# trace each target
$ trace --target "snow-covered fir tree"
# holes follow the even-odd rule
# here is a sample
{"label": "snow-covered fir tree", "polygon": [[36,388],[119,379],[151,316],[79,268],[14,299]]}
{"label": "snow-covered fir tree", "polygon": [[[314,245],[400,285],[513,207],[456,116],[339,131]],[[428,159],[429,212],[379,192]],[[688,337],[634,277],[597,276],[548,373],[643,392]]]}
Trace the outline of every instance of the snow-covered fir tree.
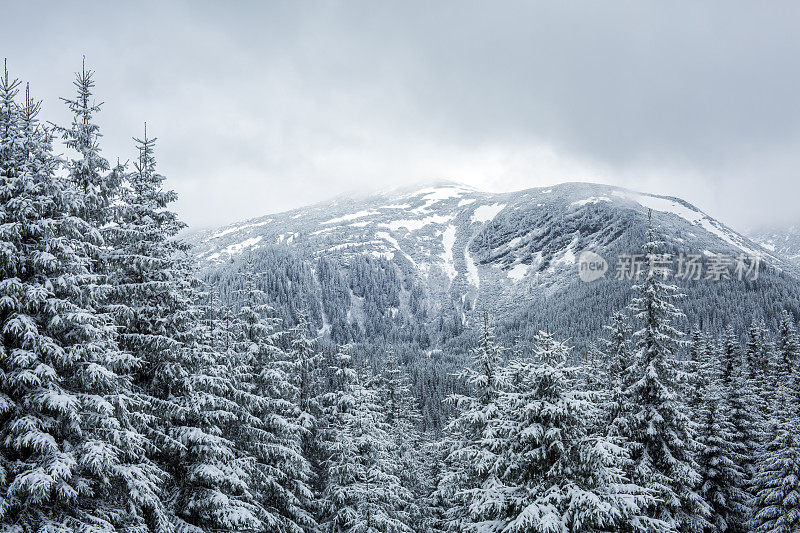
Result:
{"label": "snow-covered fir tree", "polygon": [[336,389],[326,395],[324,421],[327,477],[320,503],[321,510],[320,531],[327,533],[364,532],[401,533],[414,531],[409,524],[406,510],[412,495],[403,487],[391,455],[392,441],[384,414],[380,412],[378,392],[364,385],[365,381],[354,368],[346,346],[339,351],[335,370]]}
{"label": "snow-covered fir tree", "polygon": [[163,189],[164,176],[157,172],[155,156],[155,138],[149,137],[146,131],[141,139],[135,139],[139,153],[132,172],[126,172],[119,200],[114,206],[113,223],[106,226],[104,232],[112,246],[107,256],[111,289],[106,303],[115,316],[121,347],[138,360],[133,373],[141,408],[139,420],[156,445],[151,454],[160,467],[170,475],[165,487],[173,519],[180,527],[213,528],[236,530],[251,528],[260,524],[247,481],[247,472],[237,456],[233,443],[222,435],[224,427],[237,416],[237,406],[231,399],[232,382],[226,367],[226,354],[212,350],[198,304],[201,296],[186,245],[174,237],[185,226],[168,207],[176,198],[175,192]]}
{"label": "snow-covered fir tree", "polygon": [[649,266],[643,280],[633,286],[636,295],[630,305],[631,312],[642,326],[634,334],[635,344],[631,374],[631,384],[626,391],[628,406],[625,423],[630,450],[630,462],[627,469],[633,482],[654,491],[657,500],[648,509],[650,516],[663,520],[679,531],[689,533],[702,531],[707,527],[708,505],[694,489],[699,483],[698,466],[694,458],[697,447],[689,417],[680,390],[684,378],[676,359],[683,335],[671,323],[683,314],[675,305],[677,288],[665,281],[668,272],[660,261],[659,246],[651,226],[644,249]]}
{"label": "snow-covered fir tree", "polygon": [[13,525],[21,531],[116,531],[122,528],[168,529],[158,488],[162,472],[144,457],[149,441],[136,430],[128,373],[135,365],[135,359],[117,347],[114,325],[108,316],[97,311],[100,276],[92,269],[103,243],[92,222],[83,218],[92,207],[85,194],[57,172],[60,162],[52,155],[52,132],[38,122],[39,105],[27,93],[21,107],[14,103],[17,85],[5,72],[0,87],[0,169],[0,219],[2,250],[0,257],[0,329],[3,333],[0,369],[0,522],[5,530]]}
{"label": "snow-covered fir tree", "polygon": [[428,454],[430,445],[419,431],[421,415],[416,400],[411,393],[409,380],[393,351],[388,350],[383,356],[383,369],[373,381],[374,387],[377,391],[381,411],[384,415],[391,441],[390,453],[395,467],[395,472],[404,487],[412,496],[406,509],[410,523],[416,527],[430,520],[428,511],[425,507],[428,498],[434,488],[427,462],[430,458]]}
{"label": "snow-covered fir tree", "polygon": [[777,360],[775,366],[776,378],[783,382],[788,382],[797,369],[800,362],[800,341],[794,320],[787,310],[783,310],[781,314],[777,336],[776,349]]}
{"label": "snow-covered fir tree", "polygon": [[590,434],[591,422],[600,417],[599,406],[593,393],[575,390],[580,368],[564,366],[569,349],[549,333],[539,332],[534,357],[514,360],[508,368],[510,386],[499,393],[497,418],[491,424],[480,444],[485,451],[477,459],[490,474],[486,483],[469,491],[470,517],[460,525],[463,531],[545,532],[618,531],[667,531],[667,524],[646,517],[642,512],[652,500],[645,490],[629,483],[625,478],[621,466],[625,451],[604,437]]}
{"label": "snow-covered fir tree", "polygon": [[288,358],[292,365],[291,380],[297,391],[298,423],[300,434],[302,456],[309,465],[309,476],[308,485],[314,497],[312,505],[316,507],[316,499],[323,489],[325,476],[324,467],[324,455],[321,444],[320,421],[322,414],[322,375],[323,357],[318,344],[318,338],[312,335],[311,328],[305,312],[301,312],[296,325],[288,330],[289,347]]}
{"label": "snow-covered fir tree", "polygon": [[698,459],[700,478],[699,493],[712,509],[709,518],[710,526],[705,530],[716,532],[741,531],[748,513],[748,499],[744,488],[745,476],[742,453],[743,447],[737,439],[736,426],[731,422],[728,386],[724,378],[722,367],[726,366],[728,362],[721,362],[717,352],[712,353],[706,348],[704,340],[694,331],[691,351],[693,359],[698,363],[694,370],[699,377],[692,381],[699,399],[698,404],[693,406],[698,427],[697,436],[699,446]]}
{"label": "snow-covered fir tree", "polygon": [[758,408],[758,395],[752,394],[747,378],[749,372],[746,359],[742,355],[733,327],[728,327],[720,345],[718,357],[721,363],[720,379],[723,390],[725,415],[731,425],[732,434],[729,439],[729,456],[738,468],[731,471],[728,477],[730,497],[728,504],[731,512],[727,518],[728,531],[734,532],[745,531],[751,513],[749,506],[751,497],[749,493],[754,472],[754,459],[758,444],[758,426],[754,411]]}
{"label": "snow-covered fir tree", "polygon": [[472,366],[460,375],[470,390],[469,394],[453,394],[448,400],[456,406],[456,414],[446,428],[446,437],[443,445],[445,449],[445,466],[434,497],[440,500],[445,508],[445,525],[449,531],[462,531],[471,520],[471,492],[487,483],[489,474],[485,467],[489,462],[484,458],[485,450],[481,444],[497,415],[497,400],[505,378],[502,351],[495,341],[493,329],[490,324],[488,315],[484,313],[482,329],[479,344],[472,351]]}
{"label": "snow-covered fir tree", "polygon": [[[777,389],[773,399],[770,431],[760,451],[756,465],[756,472],[753,486],[756,495],[753,506],[755,512],[749,526],[752,531],[763,533],[793,532],[800,530],[800,440],[796,431],[800,423],[800,377],[796,372],[788,373],[784,370],[777,373]],[[786,312],[781,321],[777,345],[780,355],[776,365],[785,369],[797,356],[797,339],[793,322]]]}
{"label": "snow-covered fir tree", "polygon": [[747,384],[749,392],[754,395],[757,405],[752,409],[757,418],[760,430],[756,437],[763,440],[770,422],[769,418],[773,395],[775,390],[774,383],[775,367],[774,369],[775,358],[773,346],[769,338],[767,329],[763,321],[758,321],[754,319],[748,328],[745,352],[745,356],[747,363]]}
{"label": "snow-covered fir tree", "polygon": [[605,426],[609,435],[618,438],[627,433],[625,429],[617,426],[624,423],[625,419],[623,413],[626,407],[625,391],[629,383],[629,374],[631,362],[630,329],[627,316],[623,312],[617,311],[612,316],[610,324],[603,326],[607,333],[607,337],[601,340],[608,369],[605,393],[607,397],[605,413],[601,423]]}
{"label": "snow-covered fir tree", "polygon": [[234,432],[231,436],[239,450],[244,452],[250,460],[249,470],[253,495],[262,510],[261,520],[267,530],[279,533],[312,530],[316,525],[311,511],[313,495],[309,486],[310,466],[303,454],[302,439],[305,414],[300,407],[300,393],[294,373],[301,371],[297,363],[277,345],[282,332],[277,331],[277,321],[269,316],[271,308],[264,303],[265,295],[258,287],[253,262],[249,258],[244,273],[243,304],[235,318],[234,339],[229,366],[234,378],[235,401],[240,405],[241,413],[233,425]]}
{"label": "snow-covered fir tree", "polygon": [[69,178],[83,197],[78,214],[99,232],[111,218],[111,203],[116,194],[116,190],[119,185],[117,173],[109,172],[110,168],[109,162],[102,156],[99,141],[102,136],[94,117],[100,110],[102,105],[93,101],[94,72],[85,68],[85,58],[81,70],[76,75],[74,82],[76,94],[73,98],[62,98],[72,114],[72,122],[69,127],[57,127],[65,145],[78,155],[66,161]]}

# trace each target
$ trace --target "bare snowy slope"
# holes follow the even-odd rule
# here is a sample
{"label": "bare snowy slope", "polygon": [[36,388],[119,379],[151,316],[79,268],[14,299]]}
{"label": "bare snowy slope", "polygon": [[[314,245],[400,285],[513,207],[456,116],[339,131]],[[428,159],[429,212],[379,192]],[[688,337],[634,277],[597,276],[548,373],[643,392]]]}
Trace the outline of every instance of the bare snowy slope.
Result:
{"label": "bare snowy slope", "polygon": [[766,249],[781,255],[800,267],[800,227],[796,226],[785,228],[757,231],[752,233],[751,237],[754,241],[759,243]]}
{"label": "bare snowy slope", "polygon": [[[582,320],[584,329],[597,328],[614,308],[623,307],[629,296],[630,279],[615,280],[622,256],[641,253],[649,209],[665,251],[675,254],[698,255],[707,262],[717,253],[730,259],[730,280],[684,282],[688,297],[685,305],[690,320],[713,319],[731,305],[781,308],[783,295],[790,293],[793,306],[797,284],[795,265],[717,221],[683,200],[596,184],[570,183],[509,193],[488,193],[446,181],[423,187],[396,191],[358,199],[343,198],[195,234],[191,240],[200,263],[208,273],[235,270],[243,258],[281,248],[301,257],[312,266],[322,258],[329,258],[346,271],[354,257],[371,257],[382,270],[389,265],[400,273],[398,279],[413,279],[416,288],[403,287],[400,307],[375,310],[393,317],[416,314],[430,321],[445,314],[458,316],[466,324],[472,311],[478,306],[516,323],[563,320],[572,323]],[[608,269],[604,277],[592,283],[582,283],[577,275],[576,258],[587,249],[607,259]],[[760,280],[735,280],[733,261],[738,257],[760,257]],[[408,292],[413,290],[424,294],[424,312],[408,307]],[[571,317],[582,304],[594,306],[587,317]],[[364,313],[354,308],[348,311],[347,321]],[[359,282],[350,272],[350,292]],[[716,297],[718,308],[708,308]],[[323,311],[319,322],[328,323]],[[756,312],[770,315],[773,310]]]}
{"label": "bare snowy slope", "polygon": [[[459,184],[445,182],[413,190],[400,190],[359,200],[340,199],[278,214],[274,214],[193,235],[191,239],[198,257],[207,266],[223,263],[246,252],[272,245],[291,244],[311,249],[316,253],[365,253],[407,263],[426,276],[440,275],[453,282],[462,277],[468,284],[478,287],[487,267],[496,268],[512,282],[517,282],[555,265],[572,266],[577,251],[610,244],[616,237],[609,231],[612,227],[624,231],[619,223],[639,218],[652,208],[655,223],[665,235],[685,244],[686,251],[762,254],[778,266],[784,262],[781,258],[680,199],[639,193],[620,188],[593,184],[571,183],[510,193],[484,193]],[[608,225],[580,226],[586,214],[598,214]]]}

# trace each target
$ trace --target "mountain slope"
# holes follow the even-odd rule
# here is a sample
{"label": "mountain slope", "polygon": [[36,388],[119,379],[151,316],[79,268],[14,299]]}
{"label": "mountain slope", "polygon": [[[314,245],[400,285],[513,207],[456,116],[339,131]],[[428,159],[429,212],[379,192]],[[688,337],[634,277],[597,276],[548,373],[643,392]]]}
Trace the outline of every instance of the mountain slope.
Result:
{"label": "mountain slope", "polygon": [[[510,193],[486,193],[458,184],[444,182],[356,199],[341,198],[303,208],[259,218],[194,235],[191,240],[200,263],[209,274],[222,279],[240,267],[243,256],[271,257],[272,265],[291,260],[308,267],[306,285],[295,279],[292,289],[281,288],[281,298],[305,286],[303,298],[322,331],[330,332],[334,320],[325,309],[342,314],[336,320],[364,330],[377,312],[385,326],[369,326],[375,331],[413,323],[430,334],[432,344],[440,344],[464,330],[474,310],[486,308],[498,317],[501,329],[523,337],[546,323],[562,326],[578,345],[597,332],[612,310],[626,305],[631,281],[615,279],[616,270],[624,261],[618,256],[641,253],[650,209],[657,233],[665,242],[665,251],[699,255],[705,263],[712,261],[712,254],[724,254],[730,262],[730,280],[677,281],[689,295],[685,304],[690,321],[704,320],[716,325],[727,321],[744,322],[759,314],[769,320],[782,307],[797,309],[798,295],[796,268],[792,263],[729,228],[681,199],[639,193],[605,185],[571,183]],[[607,275],[590,284],[579,281],[575,261],[583,250],[593,250],[609,262]],[[762,256],[758,280],[735,278],[734,269],[737,256]],[[374,295],[363,302],[367,289],[362,279],[368,279]],[[335,303],[326,302],[326,293],[337,294]]]}
{"label": "mountain slope", "polygon": [[785,257],[800,268],[800,227],[796,226],[789,226],[791,227],[752,232],[750,236],[754,242],[758,242],[761,246],[770,251]]}

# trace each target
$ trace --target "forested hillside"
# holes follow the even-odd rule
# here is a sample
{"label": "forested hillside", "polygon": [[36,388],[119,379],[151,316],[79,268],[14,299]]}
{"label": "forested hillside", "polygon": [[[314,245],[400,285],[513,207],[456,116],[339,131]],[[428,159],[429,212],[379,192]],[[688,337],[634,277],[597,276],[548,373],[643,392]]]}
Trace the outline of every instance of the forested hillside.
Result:
{"label": "forested hillside", "polygon": [[[92,71],[82,68],[66,101],[72,123],[52,126],[40,116],[40,101],[5,69],[0,84],[0,526],[3,532],[398,532],[797,531],[800,527],[800,441],[800,342],[796,328],[800,286],[791,265],[680,200],[578,183],[496,197],[450,185],[367,202],[401,201],[402,218],[386,218],[382,210],[357,200],[283,214],[275,229],[266,218],[199,236],[195,249],[178,237],[184,226],[170,206],[176,197],[158,171],[156,138],[146,128],[133,140],[139,155],[133,163],[112,165],[102,151]],[[707,258],[763,255],[761,269],[676,281],[667,256],[684,250]],[[588,248],[610,258],[639,253],[645,268],[615,280],[615,261],[603,280],[580,281],[573,256]],[[219,240],[257,230],[232,243]]]}

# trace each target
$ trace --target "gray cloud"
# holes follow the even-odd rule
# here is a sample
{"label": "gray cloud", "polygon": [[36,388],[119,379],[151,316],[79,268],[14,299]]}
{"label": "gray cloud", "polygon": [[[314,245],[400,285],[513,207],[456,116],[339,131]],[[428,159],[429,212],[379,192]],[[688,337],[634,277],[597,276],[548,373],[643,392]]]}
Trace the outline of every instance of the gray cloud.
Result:
{"label": "gray cloud", "polygon": [[263,3],[149,3],[134,5],[28,3],[4,8],[4,14],[20,21],[0,34],[0,48],[14,74],[31,81],[33,93],[45,99],[45,113],[57,121],[68,119],[57,97],[70,94],[72,74],[84,53],[97,74],[97,97],[106,102],[100,118],[106,155],[132,157],[131,136],[139,134],[143,120],[158,136],[161,168],[180,195],[179,211],[192,226],[213,225],[317,201],[346,190],[390,187],[411,181],[446,177],[489,189],[506,190],[570,180],[599,181],[683,197],[737,227],[795,221],[800,163],[800,70],[797,66],[800,38],[795,28],[800,10],[798,3],[698,2],[275,2]]}

